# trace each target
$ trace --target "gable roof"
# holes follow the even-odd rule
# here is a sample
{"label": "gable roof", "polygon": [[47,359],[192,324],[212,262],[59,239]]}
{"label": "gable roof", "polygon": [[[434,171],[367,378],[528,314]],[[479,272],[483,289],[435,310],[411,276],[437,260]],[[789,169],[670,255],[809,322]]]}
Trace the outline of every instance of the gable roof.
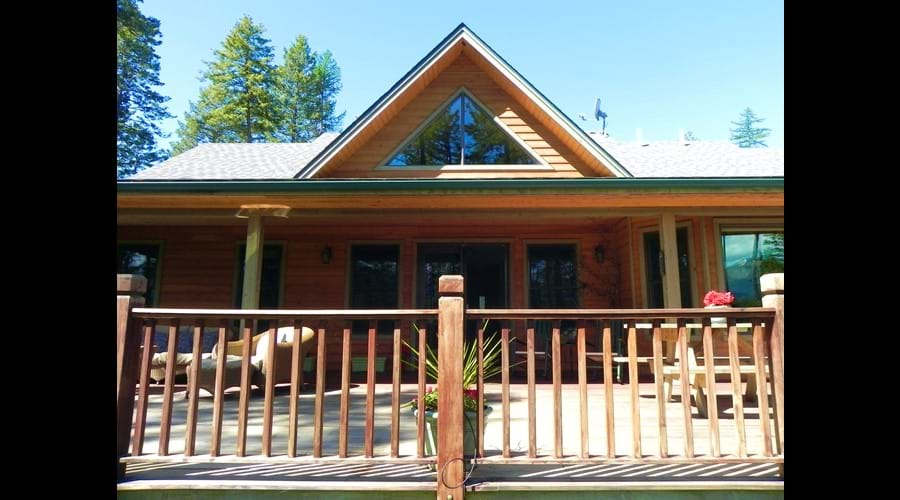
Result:
{"label": "gable roof", "polygon": [[226,180],[249,179],[290,179],[339,134],[328,131],[309,143],[204,143],[131,176],[128,180]]}
{"label": "gable roof", "polygon": [[690,141],[624,142],[596,133],[590,133],[592,137],[624,164],[635,177],[648,178],[660,177],[673,178],[750,177],[784,177],[784,150],[773,148],[743,148],[726,141]]}
{"label": "gable roof", "polygon": [[321,151],[301,170],[294,177],[300,179],[312,178],[321,170],[357,136],[368,127],[394,102],[414,84],[433,72],[438,63],[452,56],[447,55],[461,47],[470,47],[507,80],[511,83],[529,99],[557,125],[617,177],[632,177],[631,173],[612,156],[593,140],[501,57],[463,23],[461,23],[395,84],[341,133],[339,137]]}

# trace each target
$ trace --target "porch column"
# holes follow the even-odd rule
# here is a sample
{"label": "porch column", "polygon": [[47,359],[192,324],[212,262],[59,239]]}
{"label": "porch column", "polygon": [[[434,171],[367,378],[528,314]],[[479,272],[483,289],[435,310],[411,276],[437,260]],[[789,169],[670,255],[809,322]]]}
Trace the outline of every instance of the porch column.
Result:
{"label": "porch column", "polygon": [[675,214],[662,214],[660,218],[660,226],[661,246],[664,258],[664,265],[662,270],[664,290],[663,296],[664,300],[664,306],[667,308],[682,308],[681,300],[676,228]]}
{"label": "porch column", "polygon": [[241,309],[257,309],[259,305],[261,270],[264,242],[264,231],[263,216],[287,217],[291,207],[271,205],[242,205],[236,216],[240,218],[248,218],[248,223],[241,303]]}
{"label": "porch column", "polygon": [[[134,410],[135,387],[138,377],[140,340],[139,336],[141,321],[130,318],[132,308],[143,306],[147,283],[146,278],[140,275],[118,274],[117,279],[117,455],[117,479],[124,479],[125,465],[118,460],[127,455]],[[151,349],[149,345],[143,349]]]}
{"label": "porch column", "polygon": [[762,297],[762,307],[771,307],[776,309],[776,320],[780,326],[779,333],[780,331],[781,354],[782,366],[784,363],[784,273],[771,273],[760,276],[760,285]]}

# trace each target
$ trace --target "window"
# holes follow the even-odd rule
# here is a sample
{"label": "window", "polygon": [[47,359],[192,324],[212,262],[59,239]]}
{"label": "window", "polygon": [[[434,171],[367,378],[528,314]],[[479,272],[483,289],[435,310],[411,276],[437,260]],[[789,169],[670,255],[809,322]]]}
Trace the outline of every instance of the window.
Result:
{"label": "window", "polygon": [[[579,286],[577,275],[576,246],[569,244],[542,244],[528,246],[529,296],[529,307],[540,309],[566,309],[579,307]],[[539,320],[534,322],[536,349],[549,352],[552,333],[552,322],[548,320]],[[561,344],[574,343],[576,322],[572,320],[564,320],[560,322]],[[545,376],[546,374],[548,355],[545,359]]]}
{"label": "window", "polygon": [[[272,309],[281,306],[282,274],[282,264],[285,246],[281,243],[264,244],[261,270],[260,285],[259,308],[264,309]],[[239,244],[237,260],[237,280],[235,288],[234,303],[235,308],[241,308],[244,274],[244,264],[246,256],[246,244]]]}
{"label": "window", "polygon": [[412,138],[404,144],[385,165],[394,167],[409,166],[484,165],[498,165],[535,164],[539,163],[520,144],[495,121],[493,115],[488,112],[464,91],[460,91],[448,104],[414,133]]}
{"label": "window", "polygon": [[[647,308],[664,308],[664,281],[663,277],[664,257],[662,252],[659,231],[645,232],[643,237],[644,249],[644,260],[647,291]],[[691,279],[688,228],[679,226],[676,230],[676,242],[677,246],[681,302],[681,308],[687,308],[693,307]]]}
{"label": "window", "polygon": [[725,287],[735,295],[734,307],[746,307],[761,306],[760,276],[769,273],[784,273],[784,229],[723,228],[721,232],[722,255],[724,266]]}
{"label": "window", "polygon": [[[398,307],[399,299],[399,246],[392,244],[366,244],[364,245],[352,245],[350,253],[350,282],[349,307],[356,309],[393,309]],[[354,335],[366,336],[368,329],[368,320],[355,320],[352,325],[352,331]],[[393,335],[394,321],[377,321],[377,331],[379,335]]]}
{"label": "window", "polygon": [[117,247],[117,273],[141,275],[147,279],[147,290],[145,294],[145,305],[154,307],[158,302],[158,281],[160,268],[159,263],[161,251],[161,243],[119,243]]}

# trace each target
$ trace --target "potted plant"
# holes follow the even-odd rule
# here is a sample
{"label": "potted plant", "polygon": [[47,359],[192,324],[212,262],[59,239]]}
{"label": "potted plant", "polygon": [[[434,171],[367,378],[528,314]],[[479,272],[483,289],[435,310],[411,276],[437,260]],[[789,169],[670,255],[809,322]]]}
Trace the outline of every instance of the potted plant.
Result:
{"label": "potted plant", "polygon": [[[478,436],[477,428],[478,390],[471,387],[477,383],[478,369],[477,342],[464,342],[463,377],[462,383],[464,412],[464,455],[475,455]],[[425,446],[427,455],[436,455],[437,442],[438,408],[438,392],[436,387],[429,387],[424,395],[426,432]],[[483,358],[484,378],[488,379],[500,372],[501,340],[496,333],[485,340]],[[426,345],[425,359],[427,376],[436,384],[438,373],[438,357],[432,348]],[[419,351],[404,341],[405,345],[414,353],[417,358],[415,362],[404,361],[408,366],[417,367]],[[413,414],[418,416],[417,398],[406,402],[401,406],[413,408]],[[485,405],[484,410],[485,417],[492,412],[492,407]]]}

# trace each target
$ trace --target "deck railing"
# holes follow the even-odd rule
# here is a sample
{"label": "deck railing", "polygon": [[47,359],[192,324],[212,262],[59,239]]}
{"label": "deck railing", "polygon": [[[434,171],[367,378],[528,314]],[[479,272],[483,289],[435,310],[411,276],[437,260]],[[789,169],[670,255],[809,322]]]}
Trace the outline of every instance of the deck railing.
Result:
{"label": "deck railing", "polygon": [[[140,308],[141,302],[127,295],[120,295],[117,343],[118,453],[121,462],[137,459],[166,459],[170,454],[177,338],[182,324],[192,326],[193,360],[201,360],[201,339],[205,327],[216,326],[218,335],[210,446],[206,457],[196,447],[200,361],[189,365],[184,453],[180,460],[267,459],[284,451],[288,459],[387,461],[436,463],[438,470],[437,498],[462,498],[464,481],[462,363],[465,319],[499,321],[502,340],[500,384],[502,415],[502,444],[499,450],[485,450],[484,380],[482,357],[484,328],[477,330],[479,370],[478,450],[471,462],[530,463],[577,462],[760,462],[784,464],[784,394],[782,327],[773,308],[691,309],[574,309],[568,310],[504,309],[464,309],[462,276],[441,276],[439,309],[401,310],[241,310]],[[287,450],[274,450],[272,444],[275,392],[274,363],[266,363],[260,455],[250,457],[247,448],[251,374],[251,340],[258,321],[268,320],[270,340],[281,326],[293,329]],[[437,456],[425,456],[425,364],[422,356],[417,367],[417,446],[415,456],[399,456],[399,424],[402,336],[416,338],[420,354],[426,351],[427,332],[423,325],[436,320],[438,327],[438,385],[441,419],[437,439]],[[390,452],[386,457],[374,455],[375,370],[377,321],[393,320]],[[368,320],[364,456],[348,456],[351,358],[351,326],[352,320]],[[539,456],[536,439],[535,320],[551,322],[553,454]],[[580,447],[576,455],[563,448],[561,321],[576,321]],[[524,332],[526,346],[528,454],[515,454],[510,450],[510,338]],[[221,456],[228,326],[238,320],[243,325],[236,449],[233,457]],[[323,456],[323,410],[327,362],[326,339],[342,323],[341,384],[337,456]],[[315,381],[312,452],[307,456],[298,455],[299,396],[302,389],[301,334],[304,325],[316,330]],[[144,456],[153,337],[158,324],[167,327],[168,343],[158,449]],[[612,377],[614,361],[627,363],[630,409],[631,445],[629,454],[616,453],[615,391]],[[641,424],[639,365],[645,361],[651,367],[657,415],[656,450],[644,450]],[[734,449],[721,449],[716,375],[730,377],[735,425]],[[755,383],[761,453],[748,453],[741,376],[749,376],[748,386]],[[667,415],[665,386],[679,379],[683,451],[679,453],[669,448],[670,419]],[[587,369],[588,358],[602,361],[603,431],[596,429],[601,420],[588,415],[588,401],[599,389],[590,390]],[[710,453],[695,454],[694,424],[705,412],[692,412],[691,388],[706,390],[694,392],[697,405],[705,408]],[[623,356],[612,351],[613,328],[620,324],[627,333],[627,353]],[[727,340],[728,356],[725,365],[715,365],[715,338]],[[640,358],[637,347],[638,335],[649,335],[654,355]],[[740,354],[739,330],[752,333],[751,353]],[[605,437],[603,449],[590,449],[590,436],[598,432]],[[139,282],[120,279],[120,289],[142,292]],[[601,351],[589,352],[587,337],[600,338]],[[677,363],[663,345],[667,340],[676,345]],[[268,342],[267,359],[275,360],[276,342]],[[690,332],[700,329],[702,342],[689,343]],[[693,347],[705,352],[702,363],[694,363]]]}

